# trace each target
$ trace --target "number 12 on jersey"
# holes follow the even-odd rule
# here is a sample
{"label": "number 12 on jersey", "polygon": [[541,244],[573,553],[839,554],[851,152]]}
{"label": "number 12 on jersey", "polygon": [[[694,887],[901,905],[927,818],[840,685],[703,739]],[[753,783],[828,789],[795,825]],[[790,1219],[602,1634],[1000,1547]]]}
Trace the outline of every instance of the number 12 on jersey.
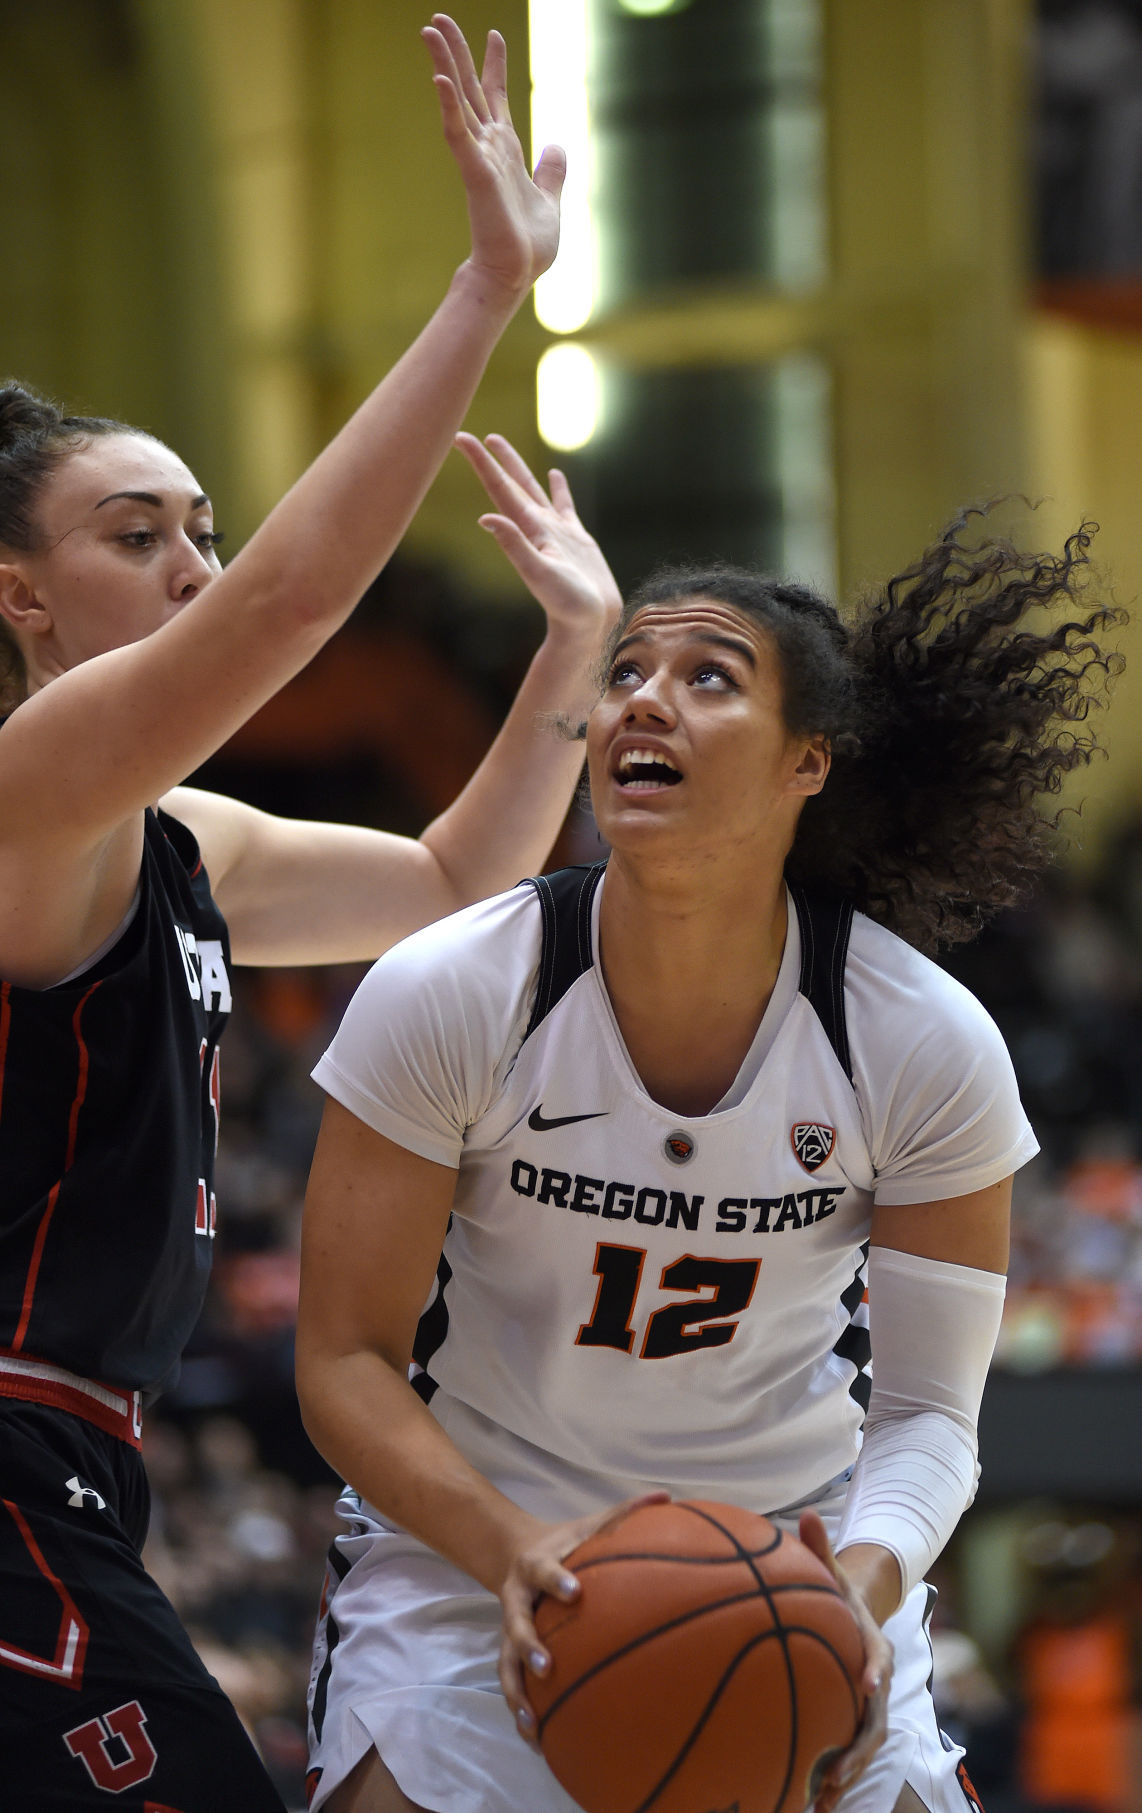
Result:
{"label": "number 12 on jersey", "polygon": [[[687,1255],[662,1268],[660,1289],[684,1292],[713,1291],[713,1295],[699,1302],[683,1301],[661,1307],[650,1315],[638,1357],[656,1359],[728,1344],[737,1332],[737,1318],[749,1306],[762,1260],[730,1260]],[[588,1347],[608,1347],[627,1354],[633,1351],[635,1334],[632,1323],[646,1256],[645,1248],[598,1243],[593,1270],[599,1281],[592,1316],[579,1329],[575,1344]]]}

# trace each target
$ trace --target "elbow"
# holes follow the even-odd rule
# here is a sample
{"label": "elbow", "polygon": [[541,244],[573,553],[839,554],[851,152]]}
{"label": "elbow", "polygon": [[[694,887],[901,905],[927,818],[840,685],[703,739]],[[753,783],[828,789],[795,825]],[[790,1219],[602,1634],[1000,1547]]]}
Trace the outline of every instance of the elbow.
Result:
{"label": "elbow", "polygon": [[295,1388],[303,1427],[317,1451],[342,1477],[349,1478],[360,1451],[363,1433],[383,1414],[382,1406],[390,1402],[393,1385],[407,1381],[407,1364],[400,1364],[368,1342],[335,1342],[318,1337],[307,1326],[304,1314],[299,1320],[295,1357]]}
{"label": "elbow", "polygon": [[304,1339],[299,1325],[295,1353],[295,1388],[302,1424],[309,1439],[320,1454],[333,1465],[327,1449],[326,1408],[330,1398],[329,1367],[314,1350],[312,1343]]}
{"label": "elbow", "polygon": [[312,658],[349,615],[353,602],[331,588],[321,570],[294,566],[284,573],[268,573],[259,576],[259,582],[247,583],[242,595],[242,617],[262,650],[275,647],[281,651],[287,650],[302,666]]}

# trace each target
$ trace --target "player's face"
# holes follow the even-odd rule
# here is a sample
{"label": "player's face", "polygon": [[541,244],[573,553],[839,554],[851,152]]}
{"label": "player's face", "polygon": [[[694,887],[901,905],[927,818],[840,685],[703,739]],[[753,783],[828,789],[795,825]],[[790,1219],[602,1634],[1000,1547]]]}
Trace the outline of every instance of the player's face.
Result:
{"label": "player's face", "polygon": [[97,437],[62,461],[40,492],[36,513],[41,551],[20,560],[42,614],[34,622],[37,637],[51,639],[50,665],[70,668],[95,655],[144,638],[168,620],[220,572],[210,503],[183,462],[167,447],[144,436],[127,433]]}
{"label": "player's face", "polygon": [[617,849],[660,849],[679,840],[693,854],[713,855],[725,851],[783,857],[792,839],[803,800],[822,786],[830,764],[824,738],[790,734],[784,721],[780,667],[770,635],[749,616],[716,600],[701,597],[644,607],[636,613],[615,652],[602,698],[588,721],[587,747],[593,804],[601,835]]}

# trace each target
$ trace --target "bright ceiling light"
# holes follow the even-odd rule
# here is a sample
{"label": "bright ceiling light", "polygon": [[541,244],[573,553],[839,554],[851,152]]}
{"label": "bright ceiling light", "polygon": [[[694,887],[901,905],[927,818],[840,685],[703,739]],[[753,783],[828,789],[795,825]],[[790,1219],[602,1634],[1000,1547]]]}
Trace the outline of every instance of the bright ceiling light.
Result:
{"label": "bright ceiling light", "polygon": [[552,346],[542,355],[537,368],[537,415],[540,434],[547,445],[562,451],[573,451],[582,447],[593,437],[599,422],[601,389],[598,367],[591,353],[581,344],[566,342]]}
{"label": "bright ceiling light", "polygon": [[587,82],[588,58],[588,0],[529,0],[532,95],[531,118],[533,155],[537,155],[549,142],[562,145],[568,157],[568,174],[562,197],[560,248],[554,264],[535,286],[535,309],[540,322],[551,331],[568,334],[581,328],[591,316],[595,293],[595,252],[590,210],[591,169],[590,128]]}

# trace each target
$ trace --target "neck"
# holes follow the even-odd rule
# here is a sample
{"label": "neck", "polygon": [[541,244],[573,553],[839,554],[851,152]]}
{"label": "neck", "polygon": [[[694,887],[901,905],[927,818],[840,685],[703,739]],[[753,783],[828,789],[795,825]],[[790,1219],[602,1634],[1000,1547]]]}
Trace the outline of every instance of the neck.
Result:
{"label": "neck", "polygon": [[779,973],[787,931],[786,892],[780,866],[727,878],[714,864],[664,884],[618,854],[610,862],[600,910],[600,954],[606,987],[629,1054],[651,1096],[681,1113],[707,1113],[731,1086],[759,1026]]}

